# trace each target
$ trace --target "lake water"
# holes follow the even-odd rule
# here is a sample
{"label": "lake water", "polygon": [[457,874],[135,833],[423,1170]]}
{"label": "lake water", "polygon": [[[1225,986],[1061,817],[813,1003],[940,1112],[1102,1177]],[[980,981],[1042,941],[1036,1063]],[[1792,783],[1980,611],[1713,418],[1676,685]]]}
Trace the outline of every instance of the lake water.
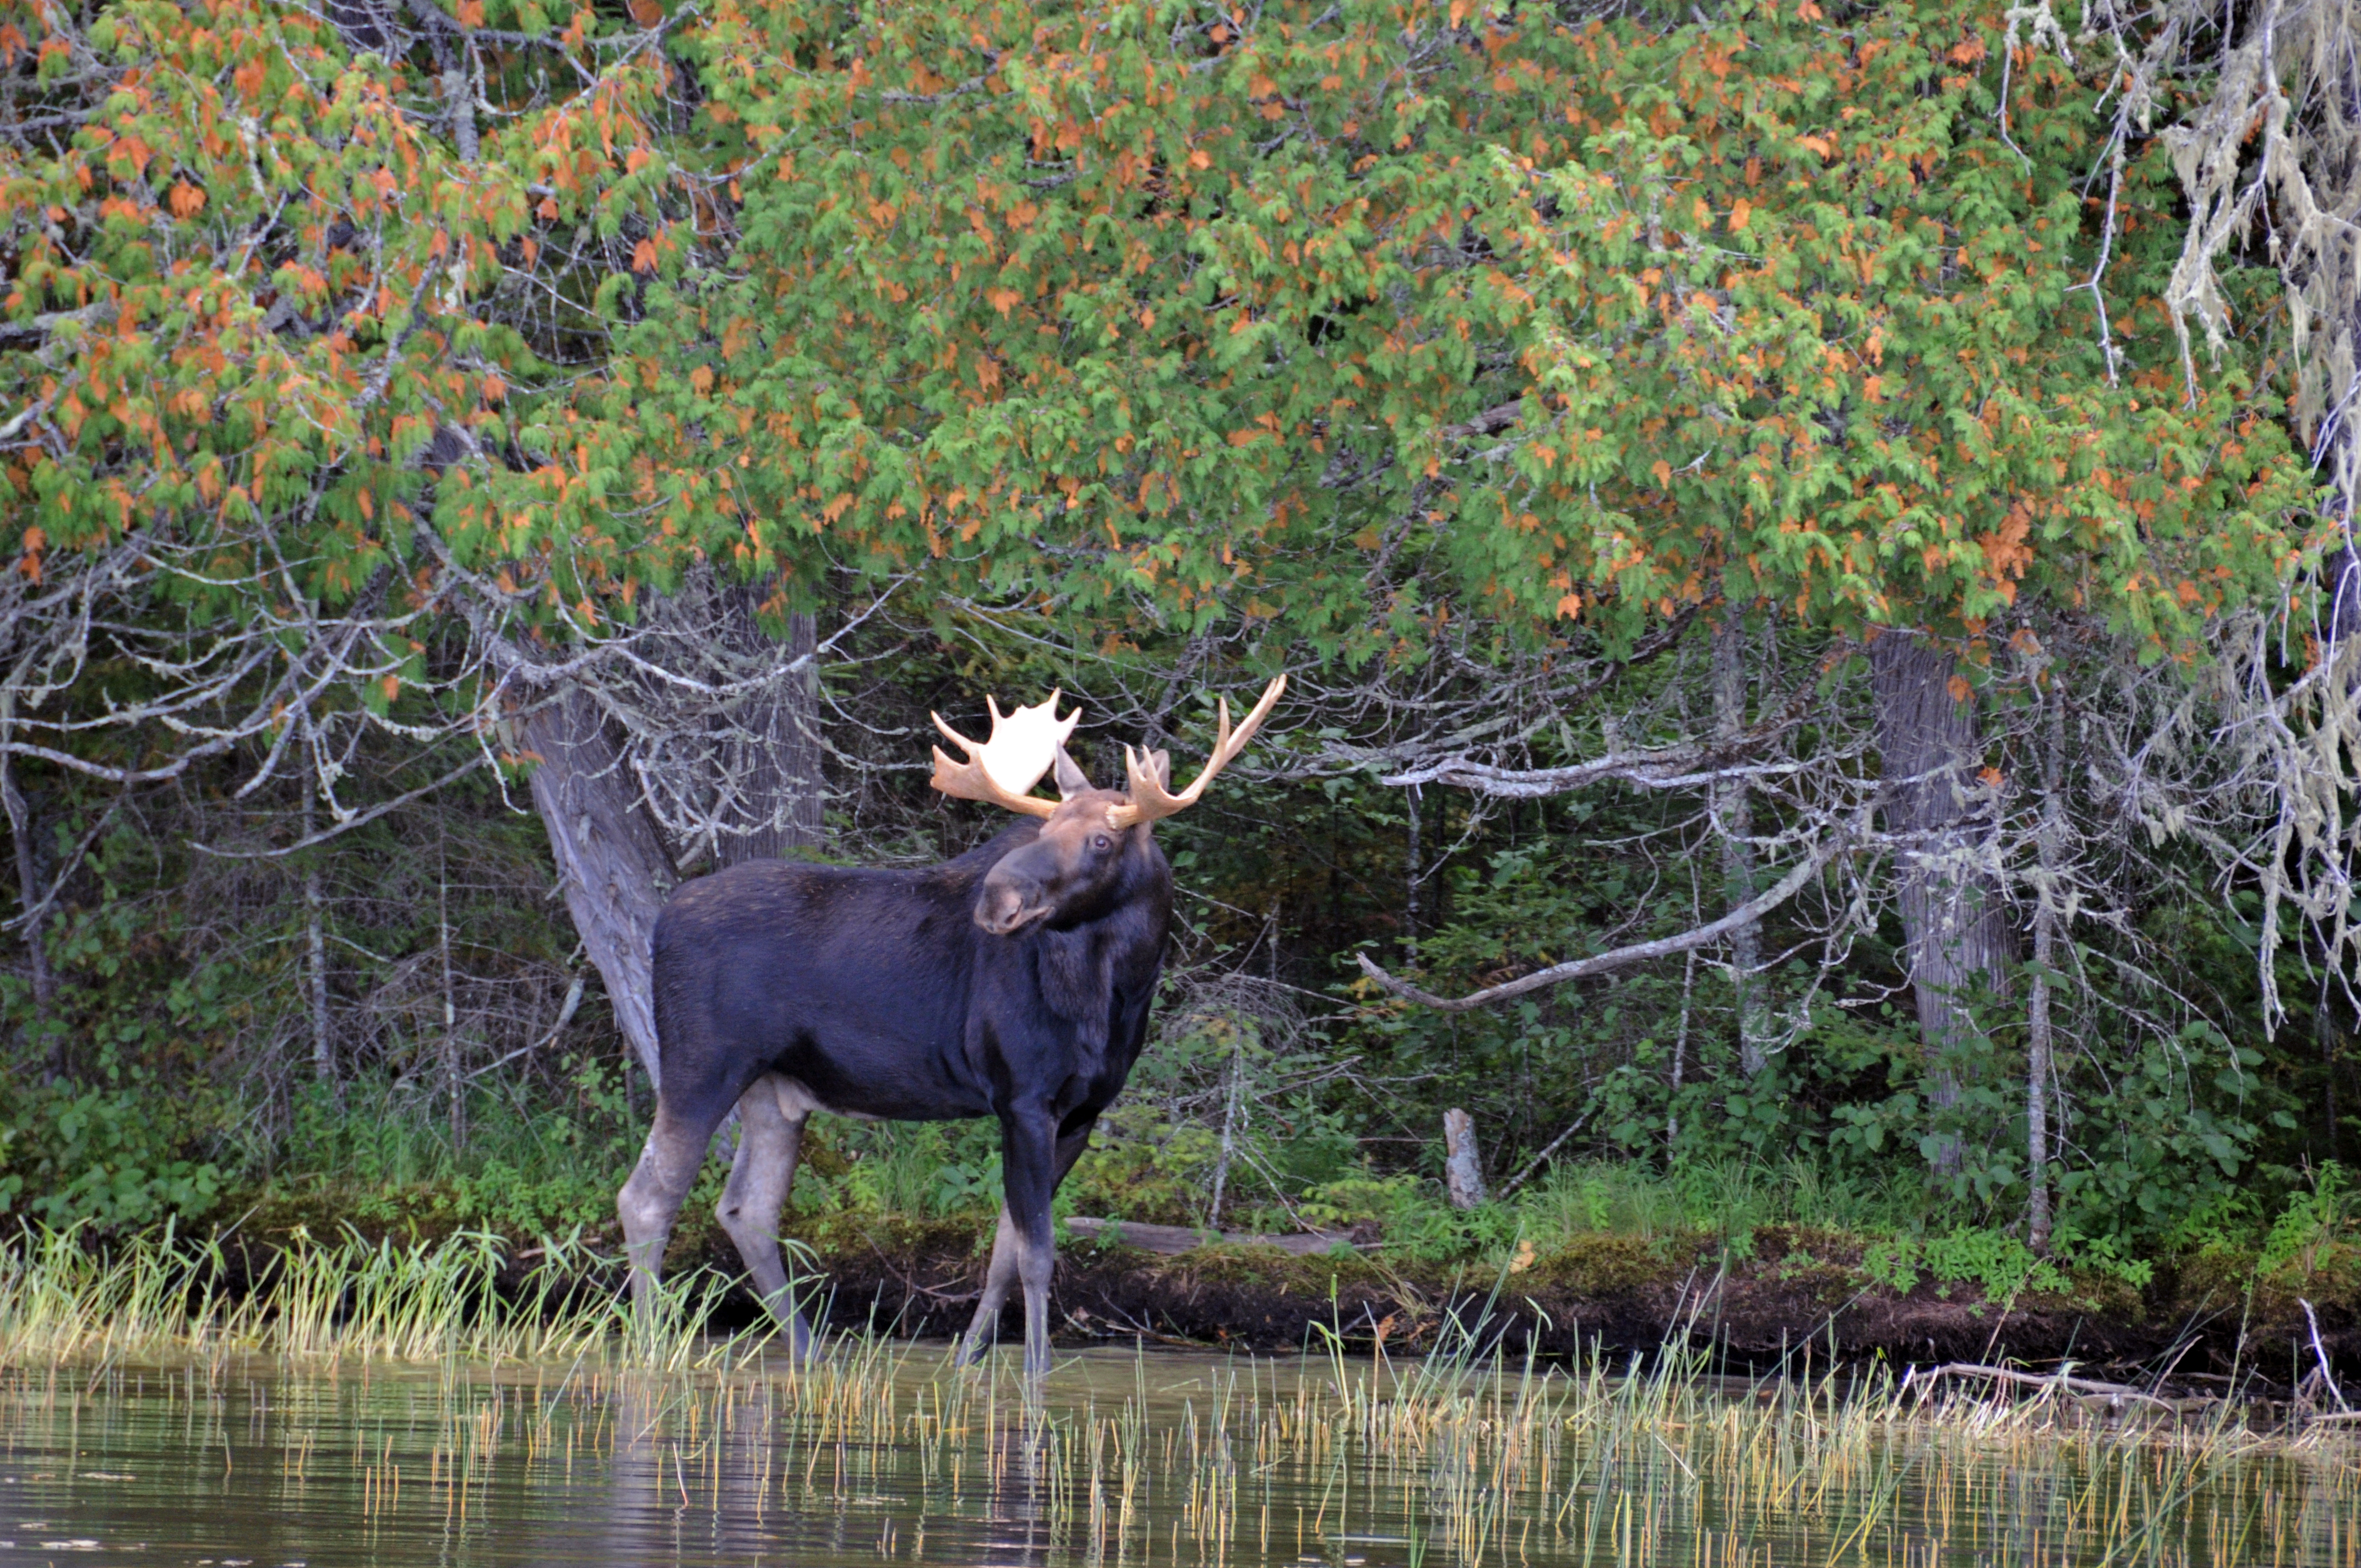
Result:
{"label": "lake water", "polygon": [[1704,1379],[1387,1368],[1358,1361],[1254,1361],[1172,1353],[1102,1352],[1063,1357],[1041,1409],[1029,1417],[1008,1376],[950,1372],[937,1348],[869,1346],[807,1372],[760,1355],[709,1369],[658,1374],[608,1365],[319,1364],[228,1355],[170,1365],[0,1370],[0,1563],[109,1562],[225,1568],[580,1563],[1329,1564],[1391,1568],[1460,1563],[1729,1565],[2173,1563],[2356,1568],[2361,1496],[2353,1438],[2331,1432],[2291,1442],[2202,1423],[2145,1433],[2065,1411],[1927,1414],[1888,1398],[1844,1399],[1828,1385],[1753,1391]]}

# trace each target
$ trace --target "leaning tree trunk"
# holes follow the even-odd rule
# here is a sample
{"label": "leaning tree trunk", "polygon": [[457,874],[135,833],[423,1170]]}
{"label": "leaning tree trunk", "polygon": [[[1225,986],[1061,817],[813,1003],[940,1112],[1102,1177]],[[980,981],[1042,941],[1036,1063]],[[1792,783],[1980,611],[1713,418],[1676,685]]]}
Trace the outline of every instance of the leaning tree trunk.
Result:
{"label": "leaning tree trunk", "polygon": [[[651,948],[655,919],[678,878],[677,863],[642,795],[640,780],[617,742],[617,731],[588,695],[575,690],[529,714],[522,726],[524,746],[542,759],[532,778],[533,796],[546,828],[577,932],[604,981],[620,1027],[659,1091],[661,1077],[651,989]],[[708,759],[730,798],[716,804],[715,818],[759,825],[751,832],[717,832],[711,841],[717,861],[723,867],[820,844],[823,826],[817,669],[809,663],[785,682],[748,698],[744,709],[709,718],[720,733]],[[790,616],[785,648],[766,638],[755,623],[752,596],[744,589],[728,589],[705,634],[725,641],[724,662],[808,657],[817,644],[812,616]],[[697,846],[683,845],[683,858],[694,856]]]}
{"label": "leaning tree trunk", "polygon": [[533,800],[548,834],[569,912],[588,956],[601,973],[619,1027],[658,1090],[661,1077],[651,985],[651,946],[654,921],[675,881],[675,870],[653,824],[638,802],[637,789],[596,703],[581,692],[568,691],[525,716],[520,729],[524,747],[541,759],[530,778]]}
{"label": "leaning tree trunk", "polygon": [[[1955,685],[1955,659],[1920,635],[1888,630],[1869,647],[1879,747],[1887,787],[1883,809],[1888,831],[1905,840],[1897,858],[1906,964],[1930,1070],[1930,1100],[1938,1112],[1955,1107],[1960,1095],[1958,1062],[1981,1034],[1968,993],[1980,985],[1998,992],[2004,984],[2012,941],[2004,910],[1989,876],[1980,866],[1968,801],[1980,754],[1973,696]],[[1962,1152],[1955,1137],[1946,1134],[1938,1144],[1934,1164],[1946,1173],[1958,1168]]]}

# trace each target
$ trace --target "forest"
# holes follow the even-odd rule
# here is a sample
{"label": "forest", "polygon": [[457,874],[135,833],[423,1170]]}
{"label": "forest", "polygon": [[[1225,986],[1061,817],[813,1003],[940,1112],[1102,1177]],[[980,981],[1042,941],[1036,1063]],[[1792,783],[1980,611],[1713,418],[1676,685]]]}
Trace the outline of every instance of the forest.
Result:
{"label": "forest", "polygon": [[[1162,747],[1192,777],[1217,724],[1283,673],[1286,696],[1200,807],[1156,828],[1180,888],[1151,1047],[1058,1201],[1060,1216],[1323,1237],[1394,1283],[1521,1276],[1596,1300],[1718,1269],[1833,1268],[1837,1299],[2041,1301],[2123,1321],[2302,1312],[2361,1344],[2361,935],[2351,912],[2361,725],[2361,18],[2347,0],[0,0],[0,1225],[104,1248],[144,1234],[499,1237],[606,1250],[657,1087],[647,940],[674,888],[755,857],[916,867],[964,851],[1009,819],[928,788],[936,730],[1063,691],[1084,772],[1119,784],[1126,746]],[[994,1124],[819,1119],[789,1221],[815,1272],[887,1253],[979,1264],[1002,1179]],[[1341,1277],[1246,1248],[1222,1266],[1325,1301]],[[1478,1190],[1445,1182],[1445,1113],[1465,1113]]]}

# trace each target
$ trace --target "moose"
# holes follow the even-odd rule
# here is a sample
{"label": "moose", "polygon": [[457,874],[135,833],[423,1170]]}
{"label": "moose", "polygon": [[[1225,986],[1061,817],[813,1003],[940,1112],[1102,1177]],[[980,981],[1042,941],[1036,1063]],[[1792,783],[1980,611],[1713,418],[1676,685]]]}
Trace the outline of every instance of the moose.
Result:
{"label": "moose", "polygon": [[[1023,819],[968,853],[923,870],[845,868],[752,861],[684,884],[661,912],[653,938],[653,987],[662,1082],[651,1133],[618,1201],[636,1309],[648,1310],[669,1233],[722,1120],[736,1106],[741,1137],[717,1214],[798,1358],[809,1353],[809,1332],[791,1296],[776,1234],[813,1110],[867,1119],[928,1121],[994,1116],[1000,1122],[1005,1199],[980,1299],[961,1348],[971,1363],[991,1348],[1012,1283],[1023,1287],[1027,1379],[1048,1370],[1048,1295],[1054,1261],[1050,1201],[1141,1052],[1168,938],[1173,881],[1152,825],[1190,806],[1251,740],[1286,688],[1279,675],[1234,732],[1224,697],[1213,753],[1194,783],[1174,794],[1168,752],[1126,747],[1126,788],[1094,788],[1064,750],[1081,712],[1057,717],[1060,695],[1004,715],[993,699],[991,738],[979,744],[934,718],[964,761],[933,749],[935,790],[1015,812]],[[1053,769],[1059,801],[1031,793]]]}

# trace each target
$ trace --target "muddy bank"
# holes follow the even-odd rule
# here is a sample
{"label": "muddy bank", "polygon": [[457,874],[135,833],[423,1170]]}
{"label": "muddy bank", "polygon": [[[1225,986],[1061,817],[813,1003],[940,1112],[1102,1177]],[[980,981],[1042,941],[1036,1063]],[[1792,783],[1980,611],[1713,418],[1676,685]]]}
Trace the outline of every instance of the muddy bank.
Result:
{"label": "muddy bank", "polygon": [[[2089,1368],[2202,1378],[2259,1371],[2267,1380],[2301,1376],[2313,1365],[2310,1330],[2293,1290],[2241,1277],[2225,1259],[2160,1271],[2146,1291],[2111,1278],[2074,1279],[2071,1293],[1990,1300],[1973,1284],[1920,1281],[1903,1291],[1868,1277],[1858,1240],[1777,1231],[1758,1233],[1751,1257],[1704,1251],[1684,1256],[1629,1237],[1590,1236],[1509,1271],[1390,1263],[1382,1248],[1321,1253],[1267,1245],[1218,1245],[1162,1255],[1101,1235],[1070,1236],[1060,1248],[1051,1317],[1060,1341],[1125,1340],[1274,1352],[1323,1347],[1331,1332],[1360,1350],[1381,1341],[1390,1352],[1418,1354],[1451,1335],[1454,1317],[1511,1353],[1651,1352],[1670,1340],[1722,1351],[1735,1366],[1770,1367],[1810,1343],[1816,1358],[2053,1363],[2069,1358]],[[964,1329],[980,1288],[983,1262],[971,1227],[842,1221],[806,1238],[828,1279],[829,1323],[936,1337]],[[2324,1351],[2340,1371],[2361,1371],[2361,1320],[2349,1282],[2316,1274],[2307,1281]],[[675,1253],[731,1269],[729,1249],[700,1242]],[[1021,1319],[1012,1304],[1003,1332],[1021,1334]]]}

